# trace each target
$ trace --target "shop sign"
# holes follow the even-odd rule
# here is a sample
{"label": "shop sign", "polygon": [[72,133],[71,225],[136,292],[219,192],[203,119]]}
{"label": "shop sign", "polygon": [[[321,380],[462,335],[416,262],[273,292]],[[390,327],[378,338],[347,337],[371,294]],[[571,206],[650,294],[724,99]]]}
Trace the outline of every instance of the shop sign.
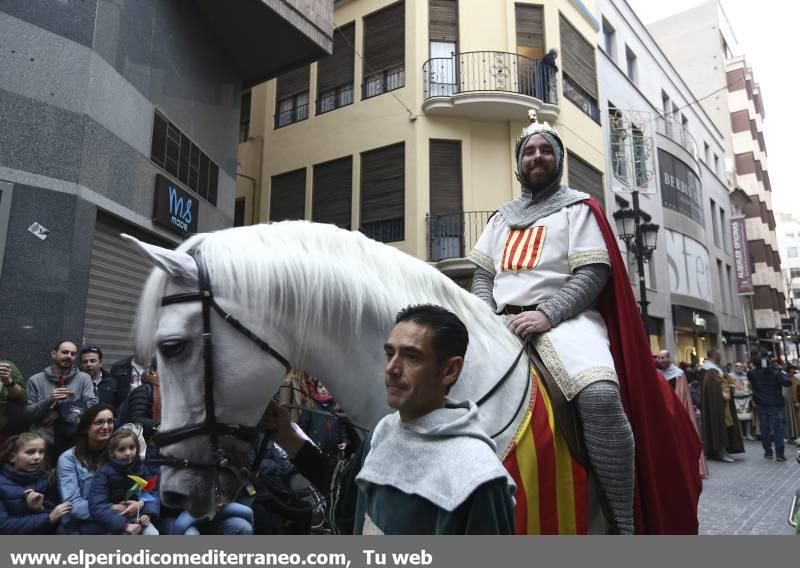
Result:
{"label": "shop sign", "polygon": [[669,229],[665,229],[666,236],[668,268],[670,289],[672,293],[690,296],[708,302],[712,301],[708,250],[701,243],[687,236]]}
{"label": "shop sign", "polygon": [[199,202],[196,197],[165,176],[157,173],[154,200],[153,221],[158,224],[182,236],[186,236],[197,232],[197,223]]}

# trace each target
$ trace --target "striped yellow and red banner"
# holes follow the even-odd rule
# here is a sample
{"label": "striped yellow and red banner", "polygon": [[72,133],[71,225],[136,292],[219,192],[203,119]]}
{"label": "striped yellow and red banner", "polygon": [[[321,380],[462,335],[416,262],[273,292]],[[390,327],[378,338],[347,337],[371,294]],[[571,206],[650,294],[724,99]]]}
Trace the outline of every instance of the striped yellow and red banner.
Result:
{"label": "striped yellow and red banner", "polygon": [[547,227],[543,226],[535,226],[524,229],[511,229],[506,239],[501,266],[501,271],[511,271],[516,272],[523,269],[531,270],[537,265],[541,258]]}
{"label": "striped yellow and red banner", "polygon": [[531,369],[535,386],[532,403],[510,449],[504,458],[503,463],[517,484],[515,520],[517,534],[586,534],[588,527],[588,484],[586,471],[572,456],[564,439],[555,427],[552,405],[535,370]]}

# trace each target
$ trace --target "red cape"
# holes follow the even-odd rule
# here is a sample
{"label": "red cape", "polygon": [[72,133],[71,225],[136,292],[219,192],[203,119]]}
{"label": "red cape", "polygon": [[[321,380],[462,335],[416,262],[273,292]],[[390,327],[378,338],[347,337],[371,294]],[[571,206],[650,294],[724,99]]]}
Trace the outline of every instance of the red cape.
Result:
{"label": "red cape", "polygon": [[611,266],[611,278],[598,299],[597,306],[607,325],[611,349],[619,381],[622,402],[632,427],[636,443],[634,520],[637,534],[698,534],[697,508],[702,485],[698,469],[698,462],[702,448],[700,439],[680,400],[667,382],[658,375],[652,361],[650,347],[617,241],[601,205],[592,198],[585,201],[594,214],[606,242]]}

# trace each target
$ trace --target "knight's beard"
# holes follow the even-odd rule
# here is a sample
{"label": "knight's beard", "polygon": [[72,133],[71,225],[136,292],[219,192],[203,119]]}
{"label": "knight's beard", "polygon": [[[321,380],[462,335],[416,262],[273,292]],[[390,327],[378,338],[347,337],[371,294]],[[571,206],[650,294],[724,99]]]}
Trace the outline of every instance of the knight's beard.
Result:
{"label": "knight's beard", "polygon": [[539,183],[532,183],[526,175],[525,179],[526,183],[526,187],[531,190],[534,194],[550,186],[557,177],[557,172],[555,172],[545,180]]}

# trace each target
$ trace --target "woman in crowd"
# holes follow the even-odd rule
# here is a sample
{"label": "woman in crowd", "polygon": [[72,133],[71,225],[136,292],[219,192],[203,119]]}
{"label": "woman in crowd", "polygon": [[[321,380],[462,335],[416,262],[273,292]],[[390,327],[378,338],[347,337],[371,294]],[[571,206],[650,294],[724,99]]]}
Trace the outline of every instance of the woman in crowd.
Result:
{"label": "woman in crowd", "polygon": [[[66,534],[98,534],[101,530],[92,519],[89,510],[88,498],[90,494],[95,474],[106,459],[106,448],[114,428],[114,410],[109,404],[99,404],[86,410],[80,420],[76,445],[61,455],[58,461],[57,476],[62,500],[72,502],[72,510],[62,523],[60,532]],[[126,507],[116,506],[119,511],[123,511]]]}
{"label": "woman in crowd", "polygon": [[58,499],[58,493],[45,459],[45,440],[37,433],[23,433],[9,438],[0,451],[0,462],[2,466],[0,473],[0,534],[50,534],[55,533],[61,518],[70,512],[72,505],[68,501],[55,505]]}
{"label": "woman in crowd", "polygon": [[[107,446],[109,459],[97,471],[89,496],[89,509],[92,517],[105,533],[134,535],[139,534],[158,536],[159,532],[153,524],[158,518],[160,510],[160,502],[156,488],[148,489],[149,497],[145,499],[140,493],[142,488],[135,490],[136,501],[129,501],[133,484],[133,476],[148,481],[153,476],[141,461],[139,439],[135,433],[128,429],[120,429],[111,436]],[[114,507],[124,507],[122,511]]]}

